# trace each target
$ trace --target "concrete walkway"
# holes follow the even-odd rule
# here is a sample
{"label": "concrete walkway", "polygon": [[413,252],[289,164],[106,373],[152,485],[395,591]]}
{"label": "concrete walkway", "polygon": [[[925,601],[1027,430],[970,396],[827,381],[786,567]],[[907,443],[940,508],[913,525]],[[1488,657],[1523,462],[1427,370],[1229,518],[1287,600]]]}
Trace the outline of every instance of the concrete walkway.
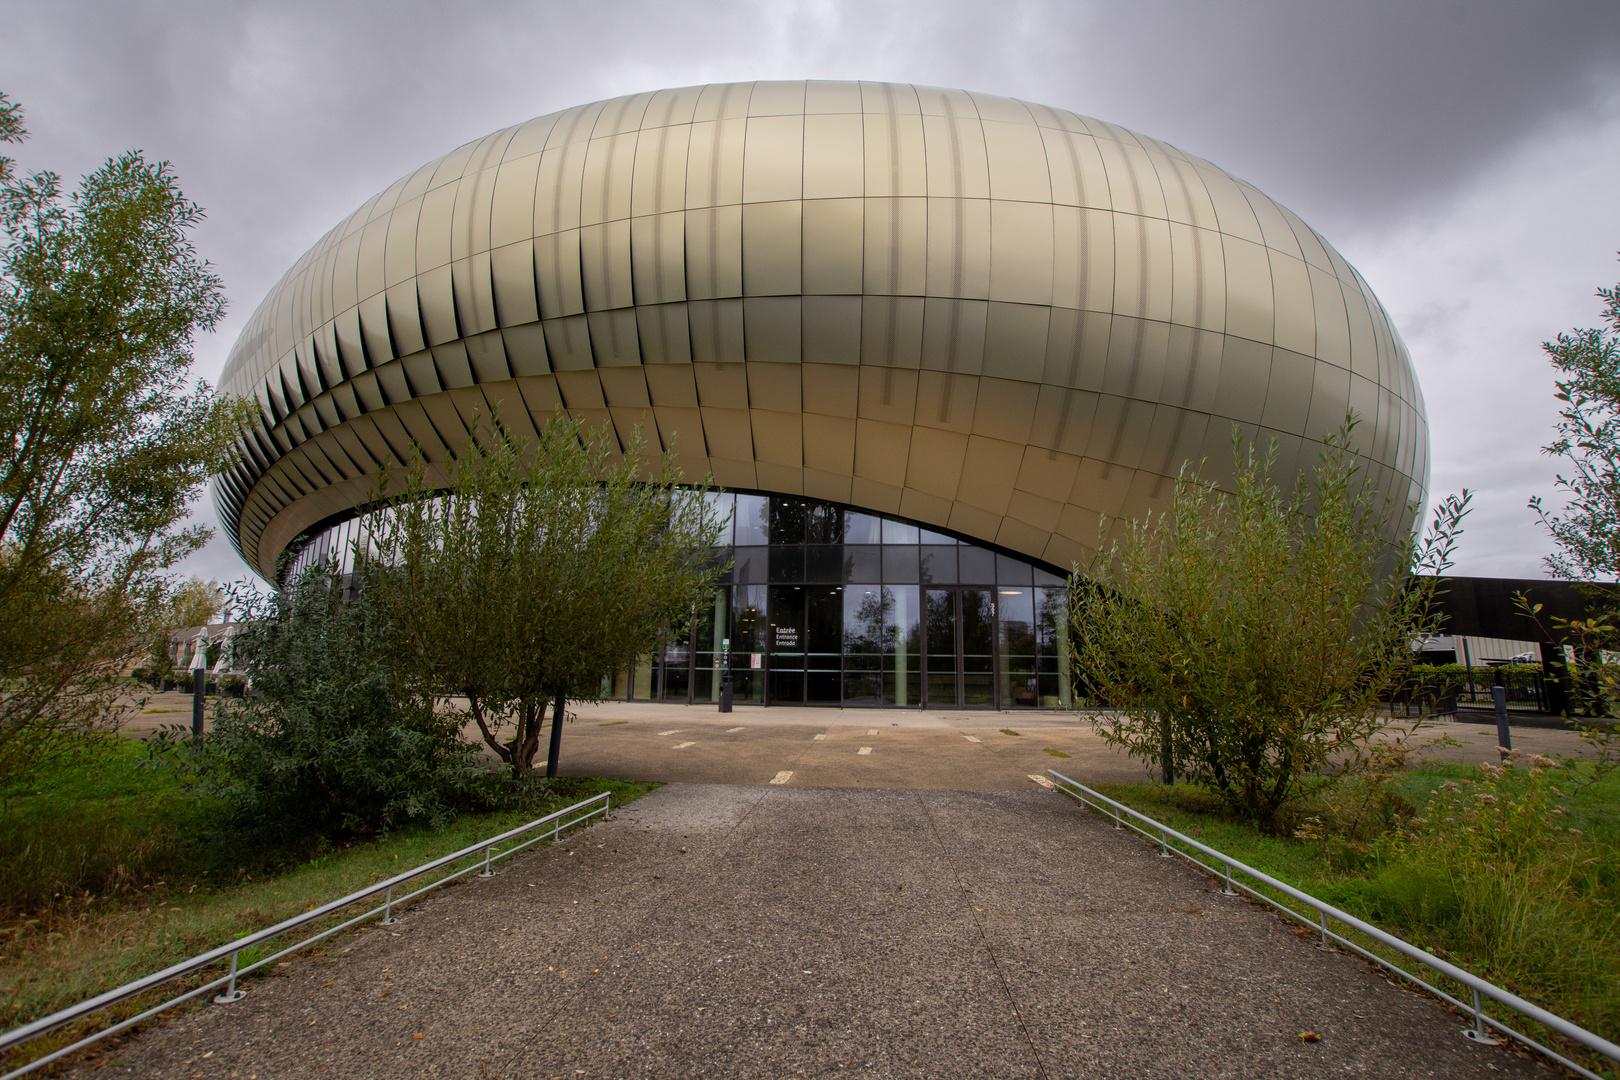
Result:
{"label": "concrete walkway", "polygon": [[1026,791],[878,790],[676,784],[659,790],[563,844],[517,858],[492,879],[451,888],[406,913],[395,927],[365,930],[254,983],[244,1003],[200,1009],[119,1047],[99,1070],[156,1078],[407,1077],[553,1078],[870,1076],[875,1077],[1464,1077],[1549,1075],[1507,1049],[1477,1047],[1460,1036],[1462,1020],[1389,983],[1346,955],[1320,952],[1273,915],[1220,893],[1205,878],[1028,781]]}

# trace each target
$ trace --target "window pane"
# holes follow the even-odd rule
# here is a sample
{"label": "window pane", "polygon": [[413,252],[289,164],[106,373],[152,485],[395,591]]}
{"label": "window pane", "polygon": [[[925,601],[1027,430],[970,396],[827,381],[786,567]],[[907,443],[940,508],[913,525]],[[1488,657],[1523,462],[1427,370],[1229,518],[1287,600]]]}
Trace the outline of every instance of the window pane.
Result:
{"label": "window pane", "polygon": [[805,547],[806,576],[805,581],[817,583],[842,583],[845,577],[844,553],[846,549],[839,545],[827,544],[818,544]]}
{"label": "window pane", "polygon": [[920,547],[921,573],[920,580],[924,583],[953,584],[957,582],[957,546],[933,546]]}
{"label": "window pane", "polygon": [[956,593],[945,590],[926,590],[925,595],[926,606],[925,623],[927,690],[927,703],[930,708],[950,708],[958,705]]}
{"label": "window pane", "polygon": [[807,543],[818,544],[839,544],[845,541],[845,516],[842,508],[830,505],[813,503],[808,505],[805,527],[805,539]]}
{"label": "window pane", "polygon": [[730,545],[733,541],[733,530],[731,522],[735,512],[736,495],[729,493],[718,493],[710,492],[703,497],[708,505],[708,520],[724,522],[724,527],[720,533],[717,542],[722,545]]}
{"label": "window pane", "polygon": [[768,543],[768,532],[769,498],[762,496],[738,494],[736,499],[735,526],[735,543],[740,546],[745,545],[762,545]]}
{"label": "window pane", "polygon": [[918,549],[914,546],[892,546],[884,545],[883,550],[883,581],[890,583],[917,584],[919,571],[918,558]]}
{"label": "window pane", "polygon": [[844,700],[846,704],[875,705],[879,703],[881,684],[881,664],[885,618],[885,591],[880,586],[848,587],[844,592],[843,635],[844,669]]}
{"label": "window pane", "polygon": [[918,590],[916,586],[900,585],[883,589],[889,600],[885,618],[885,630],[883,642],[883,704],[906,707],[920,704],[921,668]]}
{"label": "window pane", "polygon": [[804,581],[804,551],[803,547],[785,546],[774,546],[769,549],[769,574],[771,583],[795,583]]}
{"label": "window pane", "polygon": [[845,544],[877,544],[881,542],[882,520],[875,516],[851,511],[845,513]]}
{"label": "window pane", "polygon": [[884,544],[916,544],[918,540],[918,530],[916,526],[907,525],[885,519],[882,523],[882,540]]}
{"label": "window pane", "polygon": [[1026,586],[1032,584],[1032,568],[1029,564],[1006,555],[997,554],[996,558],[997,566],[997,579],[1000,584],[1007,585],[1021,585]]}
{"label": "window pane", "polygon": [[957,544],[956,538],[945,534],[925,529],[921,529],[920,542],[924,544]]}
{"label": "window pane", "polygon": [[768,626],[765,586],[737,587],[733,592],[732,637],[731,657],[734,699],[741,701],[762,702],[764,698],[764,679],[765,637]]}
{"label": "window pane", "polygon": [[1036,645],[1033,590],[1029,588],[1016,589],[1000,588],[998,592],[1001,676],[1001,707],[1038,707],[1039,697],[1035,666]]}
{"label": "window pane", "polygon": [[845,557],[844,562],[848,581],[856,584],[880,581],[881,556],[882,549],[876,545],[851,545],[844,548]]}
{"label": "window pane", "polygon": [[804,699],[804,665],[806,632],[804,591],[802,587],[772,587],[769,591],[769,635],[766,660],[769,674],[768,701],[784,704],[802,703]]}
{"label": "window pane", "polygon": [[737,547],[735,551],[735,558],[731,579],[738,584],[763,584],[768,579],[767,554],[769,549],[762,547]]}
{"label": "window pane", "polygon": [[962,652],[962,704],[967,705],[990,705],[994,703],[994,684],[993,649],[995,630],[991,590],[963,589],[960,593],[961,613],[960,632]]}
{"label": "window pane", "polygon": [[802,544],[805,540],[809,505],[802,500],[778,497],[772,497],[770,501],[770,545],[784,545]]}
{"label": "window pane", "polygon": [[807,588],[806,649],[806,702],[812,704],[839,704],[841,697],[841,671],[844,589],[839,586],[832,588]]}
{"label": "window pane", "polygon": [[994,552],[964,544],[958,547],[959,568],[960,580],[965,583],[980,584],[990,584],[994,583],[995,563]]}

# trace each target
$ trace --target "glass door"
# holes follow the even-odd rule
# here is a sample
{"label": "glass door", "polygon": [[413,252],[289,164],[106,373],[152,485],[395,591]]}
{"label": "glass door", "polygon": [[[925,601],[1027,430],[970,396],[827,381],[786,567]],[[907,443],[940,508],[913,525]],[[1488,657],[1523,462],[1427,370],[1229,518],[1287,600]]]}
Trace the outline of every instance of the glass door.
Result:
{"label": "glass door", "polygon": [[841,698],[841,672],[844,590],[842,586],[811,585],[806,587],[807,612],[805,637],[807,670],[805,699],[807,703],[839,705]]}
{"label": "glass door", "polygon": [[926,694],[925,707],[935,709],[957,707],[960,703],[956,593],[952,590],[928,589],[925,593],[925,640]]}
{"label": "glass door", "polygon": [[766,704],[802,704],[805,699],[805,645],[806,641],[805,592],[802,586],[770,587],[767,608],[769,625],[766,646],[767,679]]}
{"label": "glass door", "polygon": [[960,592],[961,614],[962,706],[996,706],[994,651],[996,621],[994,592],[989,589],[964,588]]}

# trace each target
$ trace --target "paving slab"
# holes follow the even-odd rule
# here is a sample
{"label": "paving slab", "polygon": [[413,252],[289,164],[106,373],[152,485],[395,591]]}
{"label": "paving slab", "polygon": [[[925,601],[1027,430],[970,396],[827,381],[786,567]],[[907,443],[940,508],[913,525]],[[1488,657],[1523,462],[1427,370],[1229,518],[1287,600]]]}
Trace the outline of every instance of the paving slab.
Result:
{"label": "paving slab", "polygon": [[1506,1048],[1477,1047],[1461,1036],[1463,1021],[1342,954],[1322,952],[1267,910],[1223,894],[1206,878],[1050,791],[802,787],[758,784],[665,786],[576,835],[503,864],[497,877],[451,887],[403,912],[396,926],[355,932],[251,985],[241,1004],[201,1008],[126,1041],[93,1065],[96,1075],[254,1080],[296,1076],[546,1078],[874,1076],[878,1077],[1464,1077],[1549,1075]]}

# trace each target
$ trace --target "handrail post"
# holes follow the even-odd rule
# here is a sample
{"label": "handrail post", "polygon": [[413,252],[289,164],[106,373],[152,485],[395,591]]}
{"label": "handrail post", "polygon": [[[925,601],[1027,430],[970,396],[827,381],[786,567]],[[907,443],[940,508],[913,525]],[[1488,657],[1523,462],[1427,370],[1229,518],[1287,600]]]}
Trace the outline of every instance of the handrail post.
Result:
{"label": "handrail post", "polygon": [[212,999],[214,1004],[227,1004],[237,1002],[246,996],[246,991],[237,989],[236,983],[238,966],[238,951],[231,952],[230,977],[228,988],[223,992]]}
{"label": "handrail post", "polygon": [[1232,885],[1232,869],[1230,860],[1225,860],[1225,887],[1223,891],[1223,895],[1232,896],[1238,895]]}
{"label": "handrail post", "polygon": [[494,872],[491,868],[490,861],[491,850],[490,846],[486,846],[484,850],[484,869],[478,876],[481,878],[490,878],[495,876]]}
{"label": "handrail post", "polygon": [[1462,1033],[1471,1040],[1484,1045],[1499,1045],[1499,1041],[1490,1034],[1485,1022],[1481,1006],[1481,997],[1478,989],[1473,987],[1473,1008],[1475,1019],[1475,1026],[1471,1028],[1465,1028]]}
{"label": "handrail post", "polygon": [[392,915],[392,886],[390,885],[387,890],[385,896],[385,904],[383,917],[380,921],[379,925],[386,926],[393,925],[396,921]]}
{"label": "handrail post", "polygon": [[1161,829],[1161,848],[1160,857],[1165,858],[1172,858],[1168,845],[1167,835],[1162,827]]}
{"label": "handrail post", "polygon": [[1327,926],[1327,912],[1323,909],[1318,907],[1321,938],[1318,948],[1324,951],[1335,951],[1329,941]]}

